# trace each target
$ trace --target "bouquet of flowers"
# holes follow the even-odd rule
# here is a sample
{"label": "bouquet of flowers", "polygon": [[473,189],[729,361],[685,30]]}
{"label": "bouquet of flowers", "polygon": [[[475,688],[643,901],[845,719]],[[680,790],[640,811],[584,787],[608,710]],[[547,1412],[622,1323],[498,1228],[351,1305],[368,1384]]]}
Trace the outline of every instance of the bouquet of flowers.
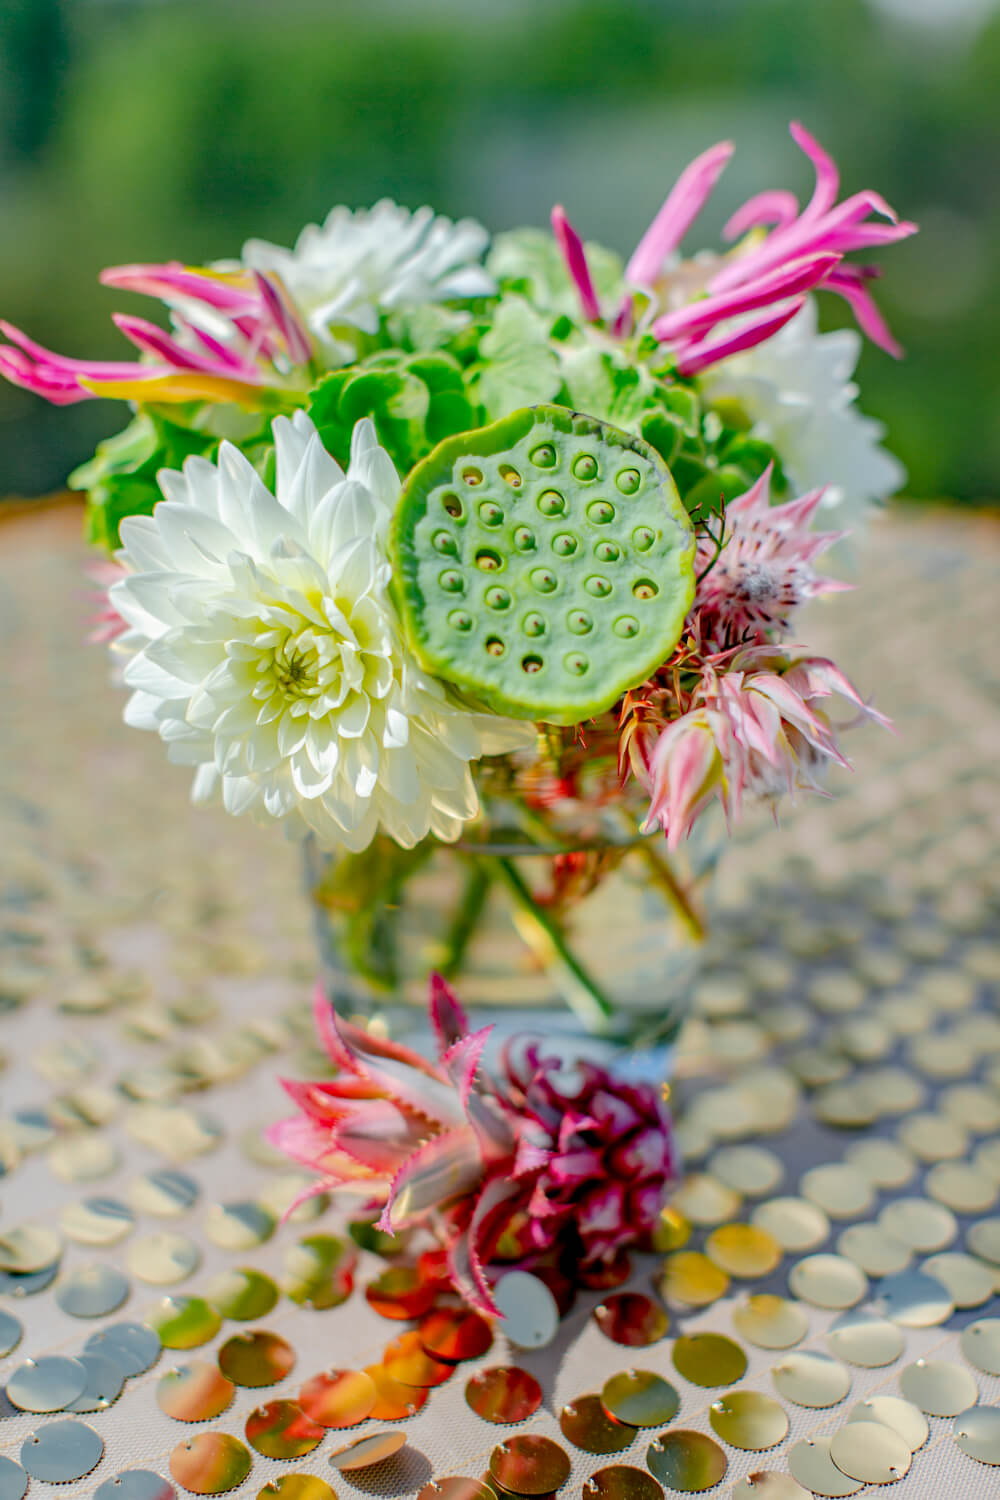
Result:
{"label": "bouquet of flowers", "polygon": [[734,822],[746,801],[821,788],[825,767],[846,764],[831,703],[884,723],[834,664],[788,644],[799,605],[845,586],[817,571],[817,556],[902,478],[849,380],[860,341],[854,331],[818,334],[813,292],[838,293],[871,340],[899,354],[868,290],[877,269],[846,257],[914,233],[874,191],[840,200],[836,166],[804,128],[791,133],[815,167],[815,190],[804,208],[784,189],[746,201],[724,228],[731,249],[681,259],[680,245],[734,149],[721,143],[687,166],[627,263],[581,238],[558,206],[550,234],[529,228],[489,238],[482,226],[381,202],[369,210],[336,209],[288,250],[254,239],[234,262],[121,266],[103,273],[104,284],[161,299],[170,329],[131,315],[114,318],[139,359],[106,363],[57,356],[5,323],[0,372],[57,404],[108,397],[132,403],[133,419],[70,478],[87,496],[88,537],[111,556],[100,631],[122,663],[129,724],[160,734],[171,760],[194,768],[193,798],[290,827],[337,855],[325,893],[352,910],[355,958],[378,978],[380,941],[371,921],[377,893],[395,902],[430,848],[458,840],[473,850],[513,836],[547,852],[548,887],[530,891],[510,861],[474,873],[449,960],[454,970],[483,883],[496,873],[558,949],[564,915],[636,845],[691,926],[698,917],[670,860],[713,802]]}

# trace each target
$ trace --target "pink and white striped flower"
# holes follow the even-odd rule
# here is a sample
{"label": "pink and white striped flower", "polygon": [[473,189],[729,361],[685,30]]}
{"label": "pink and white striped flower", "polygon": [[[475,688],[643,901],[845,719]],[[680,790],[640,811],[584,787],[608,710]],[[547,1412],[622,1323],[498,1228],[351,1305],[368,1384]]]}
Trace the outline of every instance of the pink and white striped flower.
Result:
{"label": "pink and white striped flower", "polygon": [[[641,326],[674,352],[678,373],[689,376],[772,337],[801,309],[810,290],[824,287],[848,301],[860,326],[873,341],[897,357],[901,353],[868,291],[868,282],[879,273],[876,267],[847,263],[843,256],[855,250],[889,244],[915,233],[917,225],[901,220],[879,194],[866,189],[837,204],[839,177],[834,161],[804,127],[793,121],[790,134],[814,164],[817,185],[805,208],[786,190],[771,190],[752,197],[728,220],[723,237],[741,242],[726,256],[709,255],[681,263],[677,255],[684,236],[703,207],[735,148],[729,141],[710,148],[685,169],[633,253],[625,270],[626,296],[607,320],[618,336],[633,331],[634,293],[643,294],[648,304]],[[560,207],[553,212],[553,227],[587,322],[601,319],[582,243]],[[873,213],[886,222],[872,222]]]}
{"label": "pink and white striped flower", "polygon": [[384,1204],[378,1227],[391,1231],[422,1224],[432,1229],[446,1247],[448,1272],[457,1290],[478,1310],[496,1313],[490,1286],[500,1268],[493,1264],[503,1242],[505,1268],[510,1268],[512,1244],[526,1266],[558,1249],[570,1251],[582,1267],[610,1260],[626,1245],[640,1243],[654,1226],[675,1170],[669,1115],[658,1091],[647,1085],[625,1085],[597,1066],[583,1065],[574,1085],[562,1082],[560,1059],[529,1043],[506,1050],[502,1077],[494,1082],[480,1067],[490,1027],[473,1033],[451,989],[435,974],[430,983],[430,1015],[440,1052],[436,1066],[406,1047],[371,1035],[336,1016],[318,989],[314,1009],[318,1032],[339,1073],[330,1082],[284,1084],[301,1113],[271,1129],[270,1137],[279,1148],[319,1173],[314,1192],[346,1186]]}

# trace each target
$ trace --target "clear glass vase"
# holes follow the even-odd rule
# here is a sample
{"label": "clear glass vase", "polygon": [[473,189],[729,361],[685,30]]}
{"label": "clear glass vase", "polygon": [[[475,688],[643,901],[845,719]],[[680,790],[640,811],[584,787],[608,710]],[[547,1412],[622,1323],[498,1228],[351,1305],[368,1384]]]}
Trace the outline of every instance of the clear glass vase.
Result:
{"label": "clear glass vase", "polygon": [[337,1011],[383,1028],[396,1037],[418,1038],[426,1028],[427,978],[435,969],[451,981],[474,1025],[494,1024],[493,1045],[516,1031],[558,1036],[574,1057],[605,1057],[611,1048],[667,1048],[684,1019],[703,944],[705,896],[721,845],[720,831],[703,818],[680,856],[667,859],[662,835],[601,836],[549,845],[511,836],[512,829],[471,825],[461,843],[445,846],[431,840],[409,852],[381,839],[360,855],[327,855],[308,841],[305,850],[307,888],[313,904],[323,983]]}

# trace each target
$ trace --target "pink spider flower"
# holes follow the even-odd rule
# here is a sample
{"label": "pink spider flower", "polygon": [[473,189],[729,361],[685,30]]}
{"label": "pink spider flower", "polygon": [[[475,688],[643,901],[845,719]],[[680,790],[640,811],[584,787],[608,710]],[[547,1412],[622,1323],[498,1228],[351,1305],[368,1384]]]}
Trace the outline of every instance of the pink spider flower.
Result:
{"label": "pink spider flower", "polygon": [[11,324],[0,320],[0,330],[10,342],[0,348],[0,375],[60,406],[98,397],[165,403],[199,400],[234,402],[251,408],[260,405],[262,389],[285,386],[312,357],[312,344],[277,277],[254,271],[227,272],[190,268],[174,262],[161,265],[137,265],[108,268],[100,275],[103,284],[160,297],[172,312],[173,333],[140,317],[113,314],[113,322],[142,355],[138,361],[100,361],[69,358],[42,347]]}
{"label": "pink spider flower", "polygon": [[850,589],[852,585],[816,573],[813,560],[844,533],[812,533],[809,528],[823,495],[821,488],[775,507],[770,503],[771,464],[747,492],[727,504],[724,519],[725,531],[721,551],[705,533],[699,533],[695,570],[699,579],[696,602],[703,628],[718,650],[767,631],[787,629],[792,610],[812,597]]}
{"label": "pink spider flower", "polygon": [[[844,256],[855,250],[889,244],[916,233],[916,224],[901,220],[880,195],[867,189],[837,203],[840,176],[832,159],[804,127],[793,121],[789,131],[816,168],[816,186],[804,209],[790,192],[774,189],[751,197],[727,222],[723,238],[741,241],[731,253],[678,264],[675,257],[683,238],[708,199],[735,146],[722,141],[694,160],[682,173],[629,260],[624,277],[631,290],[621,301],[612,321],[612,332],[619,336],[633,331],[634,290],[649,298],[650,333],[674,352],[678,373],[689,377],[722,359],[769,339],[800,310],[809,291],[823,287],[845,298],[866,335],[896,358],[902,354],[866,287],[879,268],[845,262]],[[553,211],[553,228],[587,321],[602,319],[582,242],[560,207]],[[887,222],[871,221],[874,213]]]}
{"label": "pink spider flower", "polygon": [[92,592],[92,597],[97,607],[91,618],[91,629],[87,638],[90,643],[109,644],[115,641],[130,628],[113,604],[109,592],[112,586],[126,576],[126,570],[116,562],[108,560],[92,564],[87,570],[88,576],[99,587]]}
{"label": "pink spider flower", "polygon": [[[709,803],[718,799],[730,824],[740,817],[745,794],[773,801],[801,789],[824,793],[823,776],[831,763],[851,768],[839,745],[839,731],[867,718],[889,729],[892,723],[861,699],[855,688],[830,660],[814,657],[789,657],[779,648],[766,644],[739,648],[707,658],[688,711],[669,724],[656,737],[652,724],[631,748],[631,764],[644,781],[651,797],[647,826],[660,825],[671,849],[679,847]],[[852,723],[838,727],[830,717],[823,702],[837,694],[858,710]]]}
{"label": "pink spider flower", "polygon": [[584,1066],[574,1087],[560,1087],[560,1058],[540,1055],[536,1045],[507,1050],[502,1078],[495,1082],[482,1071],[481,1058],[491,1027],[470,1034],[466,1017],[445,981],[431,977],[430,1015],[440,1051],[435,1066],[407,1047],[374,1036],[339,1018],[318,989],[315,1004],[317,1029],[339,1074],[329,1082],[283,1084],[301,1112],[271,1129],[270,1137],[281,1150],[318,1172],[314,1193],[345,1186],[384,1203],[379,1227],[391,1232],[420,1224],[432,1229],[444,1246],[451,1284],[478,1310],[496,1314],[491,1288],[501,1241],[508,1266],[512,1242],[522,1265],[530,1265],[555,1250],[570,1251],[581,1265],[599,1264],[652,1230],[675,1171],[669,1116],[657,1092],[647,1085],[623,1085],[600,1067]]}

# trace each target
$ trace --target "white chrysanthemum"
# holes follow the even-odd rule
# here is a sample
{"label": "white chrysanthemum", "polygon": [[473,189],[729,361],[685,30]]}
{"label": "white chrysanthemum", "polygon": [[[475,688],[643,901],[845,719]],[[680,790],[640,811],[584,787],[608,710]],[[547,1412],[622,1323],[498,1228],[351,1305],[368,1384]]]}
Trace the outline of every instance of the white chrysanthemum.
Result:
{"label": "white chrysanthemum", "polygon": [[362,850],[380,828],[408,848],[430,833],[450,841],[479,809],[469,761],[532,743],[532,726],[466,708],[441,682],[425,674],[406,648],[387,589],[391,571],[384,538],[399,492],[399,479],[369,420],[356,426],[347,476],[323,447],[309,418],[301,413],[274,421],[277,465],[274,496],[238,449],[223,443],[218,466],[197,457],[159,477],[164,496],[152,515],[124,521],[119,559],[130,572],[110,590],[114,605],[130,627],[116,645],[130,656],[123,676],[132,693],[124,715],[130,725],[159,732],[173,761],[197,767],[193,791],[196,802],[220,795],[228,811],[297,821],[327,844]]}
{"label": "white chrysanthemum", "polygon": [[815,301],[810,298],[800,312],[772,338],[703,372],[699,380],[709,400],[732,397],[741,404],[754,424],[754,433],[775,446],[794,494],[826,486],[820,510],[835,511],[834,521],[850,530],[863,521],[870,507],[897,493],[906,476],[902,465],[879,444],[885,432],[882,424],[863,415],[854,404],[858,389],[851,379],[863,343],[853,328],[819,334]]}
{"label": "white chrysanthemum", "polygon": [[378,309],[491,294],[496,283],[479,262],[490,238],[484,227],[470,218],[455,222],[427,207],[412,212],[384,199],[367,211],[335,206],[322,225],[306,225],[291,250],[254,238],[243,246],[243,263],[256,270],[277,272],[326,357],[334,361],[352,356],[352,350],[330,330],[347,324],[373,334],[378,328]]}

